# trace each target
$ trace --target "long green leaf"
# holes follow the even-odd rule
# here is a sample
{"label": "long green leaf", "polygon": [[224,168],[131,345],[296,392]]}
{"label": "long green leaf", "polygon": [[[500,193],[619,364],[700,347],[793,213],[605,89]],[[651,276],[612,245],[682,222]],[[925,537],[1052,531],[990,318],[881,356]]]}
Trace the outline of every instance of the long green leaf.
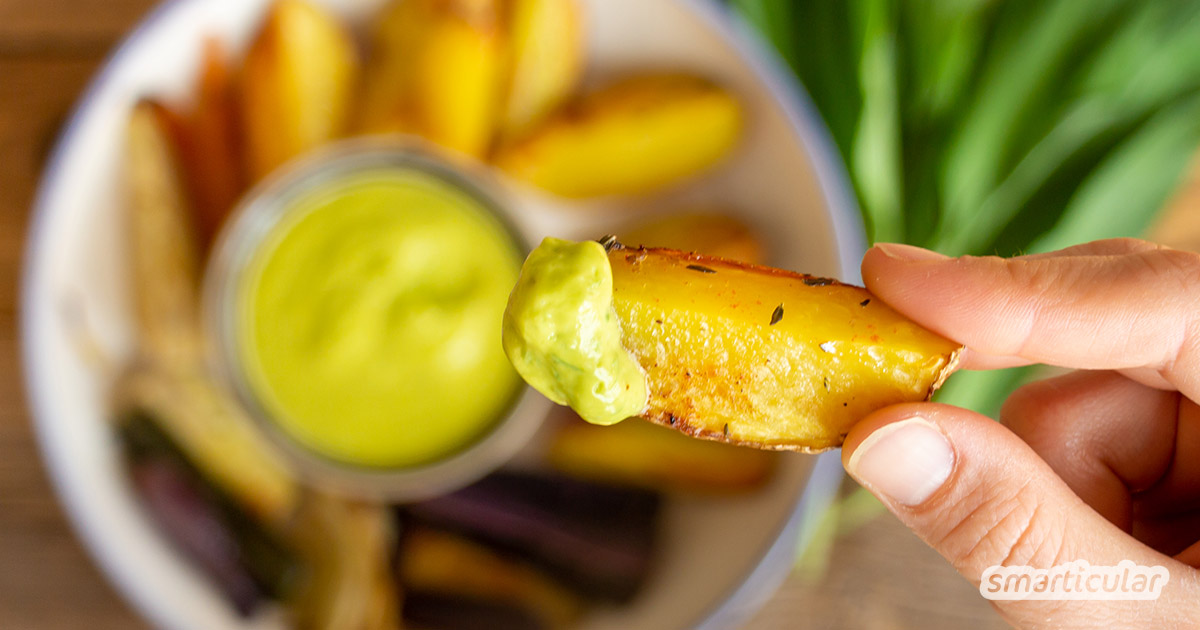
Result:
{"label": "long green leaf", "polygon": [[849,13],[852,3],[839,1],[733,0],[732,4],[741,16],[766,36],[800,79],[819,111],[844,159],[849,155],[861,105],[857,82],[853,80],[857,73],[859,54],[859,42],[852,26]]}
{"label": "long green leaf", "polygon": [[906,69],[905,73],[907,98],[904,104],[906,124],[925,122],[953,114],[966,96],[984,40],[988,17],[994,4],[991,0],[905,0],[899,3],[899,30]]}
{"label": "long green leaf", "polygon": [[[1028,218],[1031,213],[1057,213],[1063,205],[1031,204],[1031,200],[1047,185],[1067,194],[1076,187],[1087,171],[1071,170],[1073,159],[1093,164],[1100,159],[1092,156],[1088,149],[1107,151],[1115,141],[1132,132],[1133,126],[1148,114],[1145,110],[1124,108],[1099,100],[1090,100],[1068,113],[1059,124],[1020,161],[1013,170],[981,203],[977,211],[962,221],[962,225],[953,232],[945,232],[937,245],[939,251],[951,255],[995,253],[992,246],[1002,234],[1018,229],[1013,222]],[[1025,247],[1053,221],[1053,217],[1043,225],[1037,221],[1022,221],[1031,226],[1019,247]],[[1063,173],[1080,173],[1073,181],[1063,181]]]}
{"label": "long green leaf", "polygon": [[900,139],[900,109],[897,93],[896,21],[895,8],[890,0],[865,0],[855,5],[860,13],[862,49],[858,78],[863,103],[850,154],[850,168],[859,189],[865,215],[868,220],[871,241],[898,241],[904,238],[902,174]]}
{"label": "long green leaf", "polygon": [[1091,240],[1121,236],[1136,236],[1144,232],[1177,186],[1186,166],[1200,145],[1200,95],[1196,95],[1159,113],[1120,147],[1087,178],[1066,208],[1055,228],[1037,239],[1029,249],[1034,252],[1049,251]]}
{"label": "long green leaf", "polygon": [[1200,5],[1192,3],[1182,8],[1177,0],[1153,0],[1105,47],[1091,67],[1081,69],[1078,81],[1083,93],[1056,125],[1017,164],[1013,171],[984,199],[977,210],[955,232],[944,234],[941,250],[948,254],[981,253],[1002,229],[1008,232],[1008,240],[1032,240],[1044,227],[1036,220],[1027,229],[1010,224],[1035,193],[1049,182],[1066,189],[1074,189],[1083,180],[1067,181],[1053,176],[1072,160],[1096,163],[1100,157],[1089,158],[1087,151],[1106,151],[1154,113],[1200,90]]}
{"label": "long green leaf", "polygon": [[966,115],[945,154],[940,176],[944,215],[941,233],[954,233],[977,211],[989,191],[1002,180],[1005,163],[1023,152],[1023,147],[1015,147],[1014,134],[1031,120],[1046,115],[1046,102],[1052,102],[1065,74],[1078,63],[1081,42],[1092,42],[1098,32],[1110,28],[1109,19],[1122,8],[1122,0],[1045,0],[1041,1],[1011,1],[1003,6],[981,75]]}
{"label": "long green leaf", "polygon": [[901,149],[904,232],[906,242],[928,245],[942,213],[937,172],[945,146],[961,114],[962,102],[969,96],[996,2],[988,0],[906,0],[899,3],[898,52],[900,59],[900,102],[902,113]]}

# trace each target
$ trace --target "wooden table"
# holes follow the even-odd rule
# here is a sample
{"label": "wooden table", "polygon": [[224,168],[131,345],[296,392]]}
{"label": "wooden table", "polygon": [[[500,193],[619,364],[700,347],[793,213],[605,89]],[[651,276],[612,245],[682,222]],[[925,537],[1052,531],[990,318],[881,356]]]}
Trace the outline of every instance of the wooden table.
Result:
{"label": "wooden table", "polygon": [[[126,630],[147,627],[105,581],[72,533],[50,487],[40,461],[26,409],[20,371],[16,325],[18,277],[31,201],[41,165],[60,125],[77,96],[110,49],[157,0],[0,0],[0,192],[0,401],[0,540],[0,630],[53,629]],[[794,575],[748,626],[748,630],[807,628],[861,628],[869,630],[963,628],[985,630],[1006,627],[975,591],[894,519],[886,515],[840,538],[833,552],[839,563],[816,581]],[[1200,170],[1161,232],[1174,245],[1200,245]]]}

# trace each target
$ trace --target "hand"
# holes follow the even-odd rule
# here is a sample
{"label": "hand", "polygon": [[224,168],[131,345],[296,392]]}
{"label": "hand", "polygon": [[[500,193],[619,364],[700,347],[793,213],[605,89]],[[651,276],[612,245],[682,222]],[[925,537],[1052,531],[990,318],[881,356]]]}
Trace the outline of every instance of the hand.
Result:
{"label": "hand", "polygon": [[1156,601],[996,601],[996,607],[1011,624],[1024,630],[1092,628],[1200,628],[1200,395],[1200,256],[1130,239],[1094,242],[1053,253],[1013,258],[948,258],[917,247],[885,244],[868,251],[861,268],[867,287],[888,304],[929,328],[966,345],[966,369],[987,369],[1038,362],[1079,370],[1020,388],[1004,405],[1000,424],[970,411],[935,403],[900,404],[869,415],[850,432],[841,455],[848,472],[977,586],[985,568],[995,565],[1048,568],[1076,560],[1113,567],[1122,560],[1167,567],[1170,580]]}

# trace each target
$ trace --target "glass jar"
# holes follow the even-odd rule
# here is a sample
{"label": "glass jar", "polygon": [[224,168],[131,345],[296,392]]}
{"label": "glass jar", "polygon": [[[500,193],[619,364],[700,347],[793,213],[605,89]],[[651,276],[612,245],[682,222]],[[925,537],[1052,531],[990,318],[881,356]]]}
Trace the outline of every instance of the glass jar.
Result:
{"label": "glass jar", "polygon": [[[423,144],[365,139],[344,142],[290,164],[251,191],[228,220],[209,258],[204,284],[204,314],[214,369],[265,433],[276,443],[308,481],[344,493],[394,500],[413,500],[446,492],[476,480],[512,458],[531,439],[551,405],[518,380],[508,400],[500,401],[501,413],[482,420],[477,431],[453,447],[431,454],[427,460],[396,465],[364,462],[333,455],[310,437],[297,432],[290,416],[298,410],[284,406],[257,368],[251,323],[263,258],[273,257],[283,234],[288,235],[316,207],[311,200],[358,178],[381,176],[411,177],[434,182],[459,195],[497,221],[512,243],[517,265],[530,248],[518,229],[509,208],[498,200],[495,186],[481,168],[444,155]],[[402,418],[398,422],[432,422],[435,418]],[[498,319],[494,337],[498,347],[500,336]]]}

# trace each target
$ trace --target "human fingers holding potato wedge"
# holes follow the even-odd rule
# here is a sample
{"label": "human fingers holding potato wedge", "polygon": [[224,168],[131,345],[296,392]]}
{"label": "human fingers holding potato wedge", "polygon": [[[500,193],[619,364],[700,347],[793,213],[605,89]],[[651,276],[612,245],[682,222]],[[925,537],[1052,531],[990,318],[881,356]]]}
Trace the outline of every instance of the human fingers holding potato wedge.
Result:
{"label": "human fingers holding potato wedge", "polygon": [[1002,408],[1002,425],[966,410],[930,403],[906,404],[879,410],[852,428],[842,451],[847,470],[970,580],[978,583],[986,567],[1027,565],[1043,569],[1080,559],[1094,566],[1115,566],[1123,560],[1167,568],[1169,580],[1155,601],[999,601],[998,608],[1012,624],[1023,629],[1113,627],[1196,628],[1200,614],[1200,406],[1200,256],[1126,238],[1091,243],[1048,254],[1012,258],[948,258],[914,247],[886,245],[871,249],[862,262],[867,288],[906,316],[966,345],[965,368],[983,368],[1037,362],[1079,370],[1020,388]]}
{"label": "human fingers holding potato wedge", "polygon": [[[640,415],[700,437],[768,448],[817,449],[842,444],[846,470],[969,579],[978,584],[987,567],[1024,565],[1045,569],[1080,559],[1094,566],[1116,566],[1122,561],[1167,568],[1169,579],[1154,601],[1009,601],[996,604],[1008,620],[1021,629],[1107,627],[1196,627],[1200,615],[1200,350],[1200,256],[1130,239],[1095,242],[1047,254],[1012,258],[951,258],[910,246],[883,244],[868,251],[863,263],[865,291],[823,279],[674,251],[622,247],[612,242],[573,244],[551,239],[531,255],[505,316],[505,349],[523,376],[551,398],[602,424]],[[954,367],[963,346],[962,365],[973,370],[1040,362],[1080,371],[1019,389],[1003,410],[1003,425],[967,410],[923,401]],[[848,307],[845,292],[854,289],[864,306],[884,307],[867,315]],[[829,400],[855,401],[855,414],[842,413]],[[775,329],[785,317],[800,317],[803,327]],[[837,395],[822,391],[828,378],[839,379]]]}

